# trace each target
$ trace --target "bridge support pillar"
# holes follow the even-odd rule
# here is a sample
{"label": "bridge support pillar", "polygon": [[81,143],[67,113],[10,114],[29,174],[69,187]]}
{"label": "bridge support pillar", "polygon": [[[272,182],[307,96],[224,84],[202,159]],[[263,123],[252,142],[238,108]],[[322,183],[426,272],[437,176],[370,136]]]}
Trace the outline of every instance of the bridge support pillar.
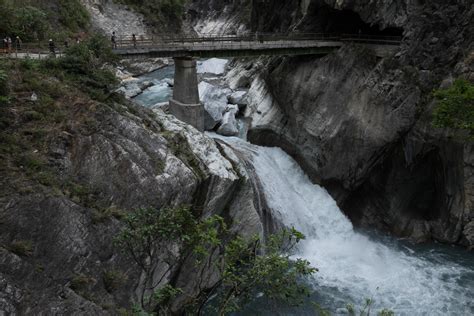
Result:
{"label": "bridge support pillar", "polygon": [[180,120],[185,122],[193,126],[200,131],[204,131],[205,127],[204,123],[205,115],[205,110],[199,99],[197,72],[196,61],[191,57],[180,57],[178,58],[174,58],[175,64],[175,71],[173,96],[169,103],[170,105],[170,112]]}

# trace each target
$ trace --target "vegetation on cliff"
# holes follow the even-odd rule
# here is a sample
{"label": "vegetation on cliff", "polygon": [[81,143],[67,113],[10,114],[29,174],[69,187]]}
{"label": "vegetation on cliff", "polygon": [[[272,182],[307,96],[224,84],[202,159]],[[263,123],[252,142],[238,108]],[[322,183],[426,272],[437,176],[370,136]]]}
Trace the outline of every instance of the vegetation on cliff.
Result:
{"label": "vegetation on cliff", "polygon": [[438,101],[438,103],[434,113],[433,123],[435,127],[460,129],[469,131],[470,137],[474,137],[474,85],[468,81],[463,79],[459,79],[454,82],[452,86],[446,89],[442,89],[435,91],[434,95]]}
{"label": "vegetation on cliff", "polygon": [[147,22],[154,30],[158,27],[164,26],[178,30],[180,29],[185,9],[186,0],[117,0],[117,2],[128,5],[134,10],[144,15]]}
{"label": "vegetation on cliff", "polygon": [[40,60],[0,60],[0,157],[3,161],[0,171],[3,175],[3,180],[10,184],[2,187],[2,196],[11,190],[16,192],[35,190],[42,191],[38,186],[54,187],[57,192],[76,192],[77,186],[65,180],[60,180],[54,169],[49,166],[47,157],[48,145],[56,131],[60,133],[73,120],[80,125],[85,116],[74,116],[71,100],[81,100],[85,103],[89,103],[93,100],[111,104],[121,97],[111,91],[117,81],[113,73],[102,66],[114,60],[105,39],[97,36],[69,49],[63,58]]}
{"label": "vegetation on cliff", "polygon": [[[187,295],[185,312],[195,315],[202,315],[210,312],[224,315],[241,309],[261,293],[268,299],[289,305],[299,304],[311,292],[300,280],[316,272],[305,259],[290,259],[293,250],[300,241],[306,237],[294,229],[286,230],[271,236],[264,242],[257,236],[246,238],[232,236],[228,230],[223,218],[215,215],[204,219],[187,207],[171,209],[139,209],[125,218],[125,226],[116,239],[117,245],[129,255],[143,271],[145,283],[141,293],[141,306],[137,306],[137,310],[143,309],[146,313],[155,313],[166,315],[171,311],[174,298],[182,294]],[[188,261],[192,261],[197,268],[187,277],[201,284],[200,291],[195,297],[191,297],[175,284],[177,270]],[[215,272],[213,285],[208,282],[210,270]]]}
{"label": "vegetation on cliff", "polygon": [[89,29],[90,17],[87,11],[82,5],[79,0],[45,0],[41,1],[25,0],[20,1],[8,0],[0,0],[0,36],[18,36],[25,42],[41,40],[51,38],[58,40],[73,36],[77,32]]}

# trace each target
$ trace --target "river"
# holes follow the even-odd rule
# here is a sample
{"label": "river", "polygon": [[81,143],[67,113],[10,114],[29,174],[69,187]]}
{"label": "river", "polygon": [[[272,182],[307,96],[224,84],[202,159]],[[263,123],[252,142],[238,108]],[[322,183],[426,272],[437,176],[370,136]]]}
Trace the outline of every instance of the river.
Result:
{"label": "river", "polygon": [[[405,241],[371,232],[363,231],[356,231],[349,220],[338,207],[335,201],[324,188],[313,184],[294,160],[279,148],[269,148],[253,145],[241,139],[233,137],[220,137],[237,151],[247,156],[253,167],[262,186],[273,215],[288,227],[293,226],[308,237],[301,245],[296,256],[309,260],[319,271],[312,280],[307,280],[314,290],[306,305],[298,308],[286,308],[269,305],[264,298],[256,298],[255,303],[239,315],[316,315],[311,302],[317,302],[333,314],[345,314],[346,303],[352,303],[359,309],[367,298],[373,300],[372,312],[387,308],[394,311],[396,315],[474,315],[474,254],[463,249],[434,243],[422,245],[415,245]],[[166,101],[172,93],[172,89],[162,80],[173,76],[173,67],[167,67],[144,76],[142,80],[152,80],[157,84],[135,98],[138,103],[147,106]]]}

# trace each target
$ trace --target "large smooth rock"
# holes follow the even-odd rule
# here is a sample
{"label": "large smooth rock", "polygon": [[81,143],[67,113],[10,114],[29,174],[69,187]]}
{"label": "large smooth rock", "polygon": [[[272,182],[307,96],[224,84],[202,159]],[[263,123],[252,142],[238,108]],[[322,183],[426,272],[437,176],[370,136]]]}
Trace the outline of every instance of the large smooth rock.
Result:
{"label": "large smooth rock", "polygon": [[198,62],[198,70],[197,70],[199,74],[224,75],[227,65],[230,61],[226,59],[212,58],[211,58],[204,61],[202,61]]}
{"label": "large smooth rock", "polygon": [[198,88],[199,86],[199,91],[200,99],[203,104],[205,109],[209,114],[214,121],[214,122],[218,123],[222,121],[223,115],[226,111],[228,102],[227,97],[231,92],[231,90],[227,88],[222,88],[222,87],[205,82],[200,82]]}
{"label": "large smooth rock", "polygon": [[228,102],[231,104],[235,104],[239,106],[239,109],[241,109],[245,108],[248,104],[247,95],[247,91],[235,91],[229,96],[228,97]]}
{"label": "large smooth rock", "polygon": [[217,131],[217,133],[222,135],[225,136],[237,136],[239,133],[238,124],[236,119],[236,115],[239,111],[237,105],[229,106],[229,107],[227,111],[224,115],[220,126]]}

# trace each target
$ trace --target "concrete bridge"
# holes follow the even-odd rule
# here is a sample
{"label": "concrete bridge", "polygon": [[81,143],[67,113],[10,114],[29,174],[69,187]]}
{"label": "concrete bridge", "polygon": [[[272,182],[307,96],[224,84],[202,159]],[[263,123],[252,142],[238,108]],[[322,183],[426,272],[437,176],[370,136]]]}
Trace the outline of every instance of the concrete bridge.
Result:
{"label": "concrete bridge", "polygon": [[170,102],[170,110],[177,118],[194,126],[200,131],[204,131],[205,111],[200,101],[198,89],[197,71],[195,58],[224,57],[243,57],[273,55],[325,55],[347,43],[355,43],[363,45],[372,50],[375,55],[381,58],[389,56],[398,50],[401,41],[400,37],[357,35],[317,34],[298,33],[296,34],[252,34],[244,36],[226,36],[184,37],[138,38],[134,39],[130,37],[118,40],[114,49],[115,53],[124,57],[172,57],[175,61],[175,75],[173,96]]}

